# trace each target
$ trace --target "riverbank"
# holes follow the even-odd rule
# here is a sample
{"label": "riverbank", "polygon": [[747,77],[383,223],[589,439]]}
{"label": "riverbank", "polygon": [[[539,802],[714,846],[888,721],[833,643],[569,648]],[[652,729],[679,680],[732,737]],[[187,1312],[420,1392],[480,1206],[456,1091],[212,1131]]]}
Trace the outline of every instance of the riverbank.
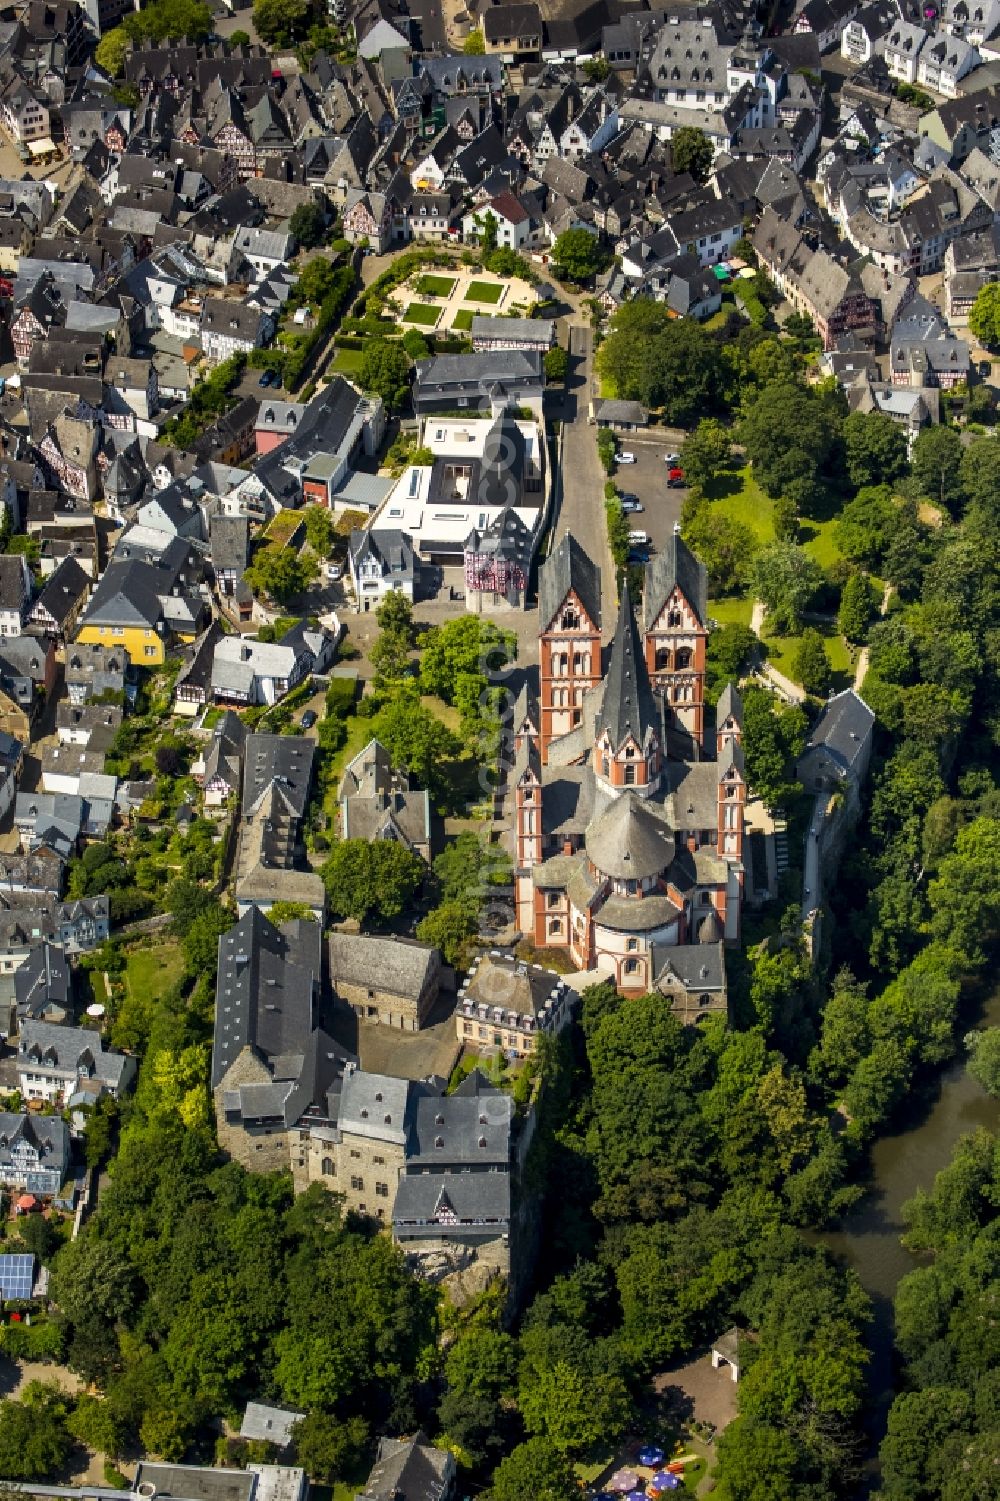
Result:
{"label": "riverbank", "polygon": [[[877,1485],[877,1447],[885,1431],[887,1412],[894,1396],[893,1301],[900,1280],[920,1262],[902,1246],[904,1204],[920,1189],[930,1190],[937,1173],[948,1165],[958,1138],[983,1125],[995,1131],[1000,1125],[1000,1101],[989,1097],[967,1071],[964,1052],[941,1073],[937,1089],[931,1088],[913,1103],[909,1119],[896,1130],[879,1138],[871,1149],[870,1192],[838,1229],[812,1237],[851,1266],[873,1302],[874,1318],[869,1343],[873,1354],[869,1373],[873,1400],[871,1415],[872,1454],[866,1469],[865,1496]],[[970,1026],[975,1030],[1000,1025],[1000,992],[999,988],[986,996]]]}

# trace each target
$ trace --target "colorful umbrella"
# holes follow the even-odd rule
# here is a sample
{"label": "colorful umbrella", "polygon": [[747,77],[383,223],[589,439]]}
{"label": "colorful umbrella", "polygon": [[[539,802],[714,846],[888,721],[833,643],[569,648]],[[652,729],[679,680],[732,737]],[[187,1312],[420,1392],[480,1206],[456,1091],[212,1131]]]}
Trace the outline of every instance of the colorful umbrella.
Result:
{"label": "colorful umbrella", "polygon": [[617,1493],[626,1494],[635,1490],[639,1483],[639,1477],[635,1471],[623,1469],[613,1475],[608,1484],[609,1490]]}
{"label": "colorful umbrella", "polygon": [[654,1468],[662,1464],[665,1456],[664,1451],[655,1445],[651,1445],[640,1450],[638,1457],[640,1464],[646,1467]]}
{"label": "colorful umbrella", "polygon": [[645,1491],[636,1489],[626,1494],[625,1501],[648,1501]]}
{"label": "colorful umbrella", "polygon": [[652,1477],[650,1484],[653,1489],[660,1491],[671,1490],[679,1488],[681,1483],[680,1479],[676,1474],[666,1471],[660,1471]]}

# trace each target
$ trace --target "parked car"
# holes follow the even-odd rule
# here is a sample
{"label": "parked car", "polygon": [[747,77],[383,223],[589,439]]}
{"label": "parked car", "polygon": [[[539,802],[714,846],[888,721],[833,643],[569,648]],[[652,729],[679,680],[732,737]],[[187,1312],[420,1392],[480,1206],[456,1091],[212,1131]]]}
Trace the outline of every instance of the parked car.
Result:
{"label": "parked car", "polygon": [[264,388],[272,386],[272,372],[269,370],[264,370],[261,375],[258,382],[259,387]]}
{"label": "parked car", "polygon": [[649,560],[649,551],[645,548],[631,548],[627,556],[627,563],[630,565],[645,565]]}
{"label": "parked car", "polygon": [[673,466],[678,464],[680,459],[679,453],[668,453],[663,456],[664,463]]}
{"label": "parked car", "polygon": [[633,496],[623,496],[621,502],[622,511],[627,514],[643,512],[644,508],[642,504]]}
{"label": "parked car", "polygon": [[616,459],[617,463],[621,465],[632,464],[636,464],[636,458],[635,454],[629,451],[624,451],[617,454]]}
{"label": "parked car", "polygon": [[685,478],[683,469],[678,466],[675,466],[670,469],[668,476],[668,487],[672,488],[683,487],[685,483]]}
{"label": "parked car", "polygon": [[300,722],[303,729],[308,731],[316,724],[318,716],[314,710],[305,710]]}
{"label": "parked car", "polygon": [[630,546],[638,545],[643,546],[648,546],[650,540],[648,534],[642,530],[630,530],[628,537]]}
{"label": "parked car", "polygon": [[342,576],[343,571],[341,566],[337,564],[328,564],[326,568],[326,575],[328,580],[335,581],[339,580]]}

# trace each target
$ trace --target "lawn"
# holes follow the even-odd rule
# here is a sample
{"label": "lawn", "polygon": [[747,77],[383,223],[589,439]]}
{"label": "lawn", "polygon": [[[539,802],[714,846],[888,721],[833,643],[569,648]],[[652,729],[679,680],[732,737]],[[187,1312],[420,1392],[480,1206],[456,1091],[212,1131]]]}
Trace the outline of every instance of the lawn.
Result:
{"label": "lawn", "polygon": [[125,979],[128,989],[135,1000],[142,1002],[152,1002],[180,980],[186,964],[179,940],[168,938],[153,945],[132,949],[128,954]]}
{"label": "lawn", "polygon": [[437,322],[442,310],[436,306],[417,303],[409,303],[403,315],[403,322],[433,327]]}
{"label": "lawn", "polygon": [[752,600],[748,597],[727,597],[709,601],[709,615],[722,626],[736,624],[750,627],[752,615]]}
{"label": "lawn", "polygon": [[720,476],[707,488],[707,493],[713,504],[712,509],[750,528],[761,543],[774,541],[773,502],[763,491],[752,475],[749,465],[739,470],[731,470]]}
{"label": "lawn", "polygon": [[346,766],[359,753],[372,737],[371,718],[360,718],[357,714],[348,716],[346,720],[347,740],[330,760],[331,778],[323,807],[329,826],[335,827],[339,784]]}
{"label": "lawn", "polygon": [[360,368],[364,351],[351,349],[337,348],[335,358],[327,367],[328,373],[336,373],[350,376],[356,374]]}
{"label": "lawn", "polygon": [[456,314],[450,327],[459,331],[470,331],[473,319],[476,315],[473,309],[469,308],[461,308]]}
{"label": "lawn", "polygon": [[463,300],[467,302],[472,302],[488,304],[495,304],[499,302],[504,289],[502,284],[495,284],[477,280],[471,282],[468,287]]}
{"label": "lawn", "polygon": [[430,274],[425,274],[418,279],[415,285],[416,292],[422,296],[431,296],[444,299],[449,297],[456,283],[456,278]]}
{"label": "lawn", "polygon": [[[810,627],[817,629],[823,637],[834,675],[833,687],[836,692],[853,684],[854,665],[847,644],[837,631],[835,624],[816,621],[809,621]],[[794,681],[799,681],[792,668],[792,662],[801,640],[800,636],[767,636],[765,624],[765,639],[768,652],[768,662],[780,672]]]}

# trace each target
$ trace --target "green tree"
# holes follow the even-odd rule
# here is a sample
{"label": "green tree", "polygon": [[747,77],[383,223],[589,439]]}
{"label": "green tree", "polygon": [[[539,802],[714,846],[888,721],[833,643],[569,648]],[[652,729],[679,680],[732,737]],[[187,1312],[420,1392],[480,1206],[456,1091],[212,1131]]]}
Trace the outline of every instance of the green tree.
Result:
{"label": "green tree", "polygon": [[635,399],[650,407],[663,406],[667,420],[681,426],[691,425],[718,405],[722,371],[717,345],[695,319],[670,319],[666,306],[649,298],[636,298],[624,304],[612,318],[610,329],[596,356],[600,374],[612,383],[619,398]]}
{"label": "green tree", "polygon": [[750,664],[761,651],[761,643],[750,627],[734,623],[725,625],[711,632],[706,649],[706,671],[711,694],[715,697],[727,682],[736,682],[744,675]]}
{"label": "green tree", "polygon": [[486,50],[484,36],[481,29],[473,29],[468,34],[463,43],[463,52],[467,55],[484,55]]}
{"label": "green tree", "polygon": [[962,450],[958,432],[941,424],[924,428],[914,441],[911,457],[912,473],[921,490],[927,497],[946,511],[957,513],[962,497],[961,465]]}
{"label": "green tree", "polygon": [[830,688],[832,672],[824,641],[819,631],[813,628],[806,628],[792,657],[792,672],[808,693],[823,697]]}
{"label": "green tree", "polygon": [[265,545],[259,549],[245,572],[246,579],[255,594],[269,598],[279,604],[286,604],[298,598],[315,576],[317,566],[310,560],[305,560],[289,547],[279,548]]}
{"label": "green tree", "polygon": [[557,384],[565,381],[569,366],[569,357],[566,350],[558,346],[554,346],[546,352],[544,359],[545,378],[547,382]]}
{"label": "green tree", "polygon": [[372,722],[372,733],[385,745],[394,766],[407,768],[419,784],[428,788],[435,799],[443,798],[452,790],[450,769],[447,764],[458,755],[461,745],[456,735],[425,705],[413,691],[397,692],[382,707]]}
{"label": "green tree", "polygon": [[866,413],[857,412],[849,414],[843,423],[843,436],[847,469],[850,482],[855,488],[892,483],[907,471],[907,449],[906,438],[902,428],[885,413],[878,412]]}
{"label": "green tree", "polygon": [[978,967],[986,962],[986,942],[1000,932],[1000,819],[978,818],[959,831],[953,852],[941,861],[938,877],[929,884],[932,935],[960,956],[966,964]]}
{"label": "green tree", "polygon": [[[424,335],[416,328],[411,328],[406,331],[401,340],[402,346],[408,356],[414,361],[428,357],[430,353],[430,346]],[[411,454],[410,463],[417,463],[416,454]]]}
{"label": "green tree", "polygon": [[57,1388],[33,1380],[25,1387],[20,1401],[6,1400],[0,1402],[0,1471],[6,1480],[49,1481],[56,1477],[68,1460],[71,1444],[66,1425],[66,1398]]}
{"label": "green tree", "polygon": [[294,238],[299,246],[305,249],[313,249],[322,242],[325,231],[325,216],[319,204],[313,200],[301,203],[294,210],[289,220],[289,232]]}
{"label": "green tree", "polygon": [[960,481],[969,503],[970,511],[995,526],[1000,514],[1000,445],[991,439],[979,439],[964,449],[960,464]]}
{"label": "green tree", "polygon": [[822,585],[823,579],[819,566],[801,547],[787,543],[773,543],[758,553],[751,569],[750,584],[756,596],[761,599],[767,608],[769,625],[780,634],[796,634],[800,629],[802,615]]}
{"label": "green tree", "polygon": [[491,256],[497,248],[498,240],[498,221],[496,216],[491,210],[486,210],[483,214],[474,216],[479,242],[484,258]]}
{"label": "green tree", "polygon": [[780,542],[794,543],[798,541],[799,535],[799,517],[795,501],[787,497],[779,497],[774,501],[773,522],[776,539]]}
{"label": "green tree", "polygon": [[586,283],[607,264],[608,256],[596,235],[583,228],[574,228],[565,231],[559,235],[553,245],[551,253],[551,264],[554,274],[559,278],[579,284]]}
{"label": "green tree", "polygon": [[259,38],[268,46],[285,46],[303,40],[307,34],[316,14],[316,9],[313,0],[254,0],[252,16],[254,27]]}
{"label": "green tree", "polygon": [[972,1031],[965,1036],[965,1043],[968,1055],[968,1071],[987,1092],[995,1097],[1000,1097],[1000,1027],[991,1027],[981,1031]]}
{"label": "green tree", "polygon": [[506,673],[517,659],[517,639],[514,633],[478,616],[466,614],[431,628],[422,639],[423,652],[420,669],[420,683],[423,692],[437,695],[448,703],[454,703],[461,678],[471,676],[484,683]]}
{"label": "green tree", "polygon": [[297,1460],[314,1483],[330,1484],[343,1478],[354,1469],[369,1443],[370,1429],[363,1417],[356,1416],[341,1420],[324,1412],[313,1410],[295,1425],[293,1433]]}
{"label": "green tree", "polygon": [[72,1436],[88,1447],[112,1460],[119,1458],[124,1453],[127,1439],[127,1430],[120,1413],[112,1404],[104,1398],[83,1394],[77,1400],[75,1408],[69,1417],[67,1426]]}
{"label": "green tree", "polygon": [[386,919],[400,915],[422,881],[427,870],[421,859],[405,847],[393,841],[379,840],[372,841],[348,839],[335,843],[321,870],[331,912],[362,922],[371,915]]}
{"label": "green tree", "polygon": [[981,343],[990,348],[995,348],[1000,342],[1000,284],[992,282],[983,286],[979,291],[969,312],[968,321],[970,330]]}
{"label": "green tree", "polygon": [[131,45],[131,41],[123,26],[117,26],[104,33],[97,45],[95,53],[95,63],[113,78],[118,78],[123,74],[125,59]]}
{"label": "green tree", "polygon": [[835,525],[835,539],[840,550],[849,560],[866,568],[878,569],[885,557],[899,513],[899,508],[894,504],[891,491],[887,485],[862,487],[854,498],[845,505]]}
{"label": "green tree", "polygon": [[230,34],[230,43],[234,48],[248,45],[252,42],[249,32],[241,29],[237,29]]}
{"label": "green tree", "polygon": [[671,158],[675,174],[688,173],[699,183],[704,183],[710,174],[714,158],[713,146],[707,135],[697,127],[683,126],[675,131],[671,139]]}
{"label": "green tree", "polygon": [[839,403],[823,389],[812,388],[781,378],[758,389],[745,387],[744,410],[736,432],[754,468],[755,476],[770,496],[791,499],[801,515],[812,515],[824,494],[824,472],[832,467],[839,450],[841,421]]}
{"label": "green tree", "polygon": [[575,1472],[571,1464],[546,1438],[537,1437],[517,1446],[500,1464],[493,1476],[489,1494],[492,1501],[541,1501],[578,1501],[579,1488]]}
{"label": "green tree", "polygon": [[731,462],[732,447],[729,431],[715,418],[702,418],[683,443],[681,449],[681,462],[688,484],[697,486],[702,490],[706,489]]}
{"label": "green tree", "polygon": [[710,502],[702,502],[685,519],[683,526],[685,541],[705,565],[713,594],[720,595],[743,592],[752,574],[754,559],[759,547],[756,535],[749,526],[723,513]]}
{"label": "green tree", "polygon": [[418,923],[416,933],[421,942],[430,944],[440,949],[447,963],[460,968],[467,967],[470,943],[476,934],[478,925],[478,903],[464,897],[444,900]]}
{"label": "green tree", "polygon": [[315,914],[305,903],[290,901],[280,901],[272,904],[267,913],[268,919],[275,926],[294,921],[301,921],[316,922]]}
{"label": "green tree", "polygon": [[744,747],[749,787],[772,806],[782,803],[790,792],[795,790],[794,765],[804,746],[808,720],[800,706],[782,706],[770,692],[757,686],[748,686],[744,693]]}
{"label": "green tree", "polygon": [[336,533],[332,517],[327,507],[319,504],[307,505],[302,513],[307,541],[315,553],[322,557],[327,557],[331,550]]}
{"label": "green tree", "polygon": [[409,389],[409,364],[405,353],[402,348],[383,339],[368,340],[361,353],[357,374],[357,381],[362,390],[380,396],[388,409],[393,410],[401,407],[407,398]]}
{"label": "green tree", "polygon": [[867,639],[868,628],[875,613],[876,604],[875,593],[869,580],[863,573],[852,573],[843,587],[838,618],[839,629],[849,642],[860,643]]}

